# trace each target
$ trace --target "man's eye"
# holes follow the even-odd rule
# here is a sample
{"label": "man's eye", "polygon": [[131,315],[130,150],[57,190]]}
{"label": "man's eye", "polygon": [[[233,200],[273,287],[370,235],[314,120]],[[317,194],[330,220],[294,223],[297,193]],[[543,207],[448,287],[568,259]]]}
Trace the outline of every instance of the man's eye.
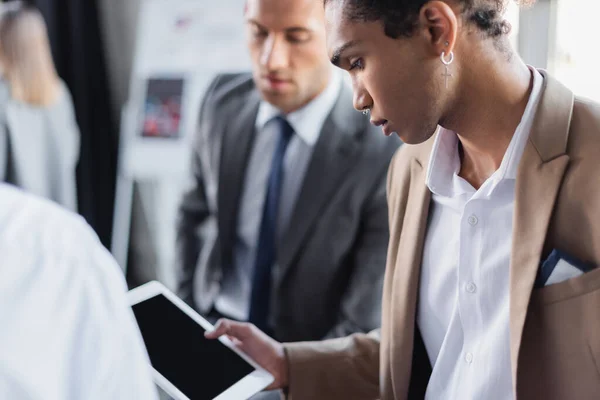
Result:
{"label": "man's eye", "polygon": [[302,43],[306,42],[311,39],[310,38],[310,34],[305,32],[289,34],[288,33],[287,40],[291,43]]}
{"label": "man's eye", "polygon": [[355,61],[351,63],[349,70],[353,70],[356,69],[361,70],[364,68],[364,64],[362,59],[360,58]]}
{"label": "man's eye", "polygon": [[268,36],[268,35],[267,31],[259,29],[260,28],[255,27],[252,29],[252,33],[255,38],[264,38]]}

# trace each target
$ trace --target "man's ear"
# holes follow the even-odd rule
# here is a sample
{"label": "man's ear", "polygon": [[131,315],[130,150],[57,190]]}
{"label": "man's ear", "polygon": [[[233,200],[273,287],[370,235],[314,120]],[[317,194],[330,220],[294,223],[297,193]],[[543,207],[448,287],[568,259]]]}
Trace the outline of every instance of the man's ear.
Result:
{"label": "man's ear", "polygon": [[419,25],[422,33],[430,45],[432,54],[438,56],[444,52],[448,54],[453,51],[456,41],[459,21],[457,15],[451,6],[442,1],[435,0],[426,3],[421,9],[419,15]]}

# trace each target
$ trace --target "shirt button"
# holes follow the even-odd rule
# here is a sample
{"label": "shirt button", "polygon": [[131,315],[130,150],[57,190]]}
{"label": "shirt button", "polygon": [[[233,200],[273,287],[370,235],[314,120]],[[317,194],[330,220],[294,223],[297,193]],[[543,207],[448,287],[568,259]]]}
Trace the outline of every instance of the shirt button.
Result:
{"label": "shirt button", "polygon": [[472,215],[468,217],[468,223],[472,226],[473,226],[477,225],[478,221],[478,218],[474,215]]}
{"label": "shirt button", "polygon": [[469,352],[465,356],[465,361],[469,364],[471,364],[473,360],[473,354]]}
{"label": "shirt button", "polygon": [[476,289],[476,285],[472,282],[469,282],[466,286],[466,291],[470,293],[475,293],[477,288]]}

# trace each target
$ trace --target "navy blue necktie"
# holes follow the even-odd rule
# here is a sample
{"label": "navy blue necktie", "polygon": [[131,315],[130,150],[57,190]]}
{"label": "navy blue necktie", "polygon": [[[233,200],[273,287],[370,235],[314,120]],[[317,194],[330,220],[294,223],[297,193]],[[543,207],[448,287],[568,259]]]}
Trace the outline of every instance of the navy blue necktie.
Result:
{"label": "navy blue necktie", "polygon": [[277,224],[281,189],[283,182],[283,164],[285,152],[294,132],[289,123],[282,117],[278,117],[274,120],[279,124],[280,135],[273,155],[260,229],[252,280],[252,287],[249,320],[266,333],[270,331],[268,324],[269,309],[271,289],[271,271],[276,259]]}

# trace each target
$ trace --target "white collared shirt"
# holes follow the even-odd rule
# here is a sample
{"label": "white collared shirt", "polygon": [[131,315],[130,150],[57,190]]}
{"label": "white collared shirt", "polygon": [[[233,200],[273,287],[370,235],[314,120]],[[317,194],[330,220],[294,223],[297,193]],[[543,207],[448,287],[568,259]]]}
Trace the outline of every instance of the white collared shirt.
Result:
{"label": "white collared shirt", "polygon": [[[251,291],[252,273],[256,255],[256,249],[272,158],[280,133],[275,117],[282,115],[281,111],[263,100],[260,105],[255,124],[256,134],[246,171],[243,191],[241,195],[233,267],[225,269],[220,293],[214,307],[223,315],[244,321],[248,319]],[[284,175],[280,198],[278,222],[278,236],[284,233],[290,220],[315,146],[319,138],[324,123],[337,101],[343,83],[339,72],[333,69],[331,79],[325,90],[309,103],[300,109],[286,115],[287,120],[294,130],[294,135],[288,145],[284,158]]]}
{"label": "white collared shirt", "polygon": [[52,400],[157,399],[157,393],[151,378],[149,359],[126,297],[126,287],[122,272],[91,229],[82,219],[45,200],[38,199],[6,185],[0,183],[0,399],[23,400]]}
{"label": "white collared shirt", "polygon": [[435,140],[428,169],[427,184],[432,194],[432,202],[424,248],[420,285],[417,320],[433,370],[426,394],[428,400],[480,399],[491,400],[512,400],[512,386],[509,343],[509,266],[512,242],[512,223],[515,199],[515,183],[518,166],[528,139],[542,88],[543,78],[537,70],[530,68],[533,76],[533,86],[527,106],[498,170],[477,190],[459,176],[460,162],[458,151],[458,137],[454,132],[441,128]]}

